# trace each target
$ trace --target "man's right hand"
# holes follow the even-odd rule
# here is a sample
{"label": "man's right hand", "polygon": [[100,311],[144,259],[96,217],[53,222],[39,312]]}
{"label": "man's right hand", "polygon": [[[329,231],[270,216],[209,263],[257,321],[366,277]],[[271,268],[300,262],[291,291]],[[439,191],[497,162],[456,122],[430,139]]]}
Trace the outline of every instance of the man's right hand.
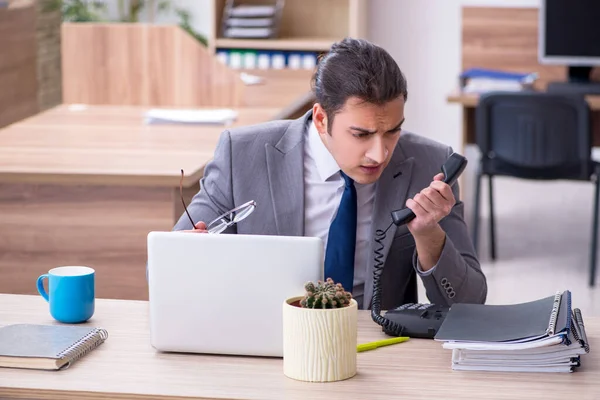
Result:
{"label": "man's right hand", "polygon": [[205,223],[202,221],[196,223],[195,229],[191,230],[184,230],[184,232],[201,233],[208,233],[207,227]]}

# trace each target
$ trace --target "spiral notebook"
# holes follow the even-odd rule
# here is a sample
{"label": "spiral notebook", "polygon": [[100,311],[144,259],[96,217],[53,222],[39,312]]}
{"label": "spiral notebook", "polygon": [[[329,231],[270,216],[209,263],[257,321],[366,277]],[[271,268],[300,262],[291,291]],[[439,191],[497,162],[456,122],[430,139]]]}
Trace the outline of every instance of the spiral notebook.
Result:
{"label": "spiral notebook", "polygon": [[452,350],[452,369],[459,370],[533,372],[573,372],[581,363],[581,356],[590,351],[580,310],[571,308],[571,293],[567,290],[548,297],[526,303],[505,305],[457,304],[452,306],[434,340],[444,341],[443,348]]}
{"label": "spiral notebook", "polygon": [[571,296],[569,290],[537,300],[520,304],[500,305],[466,304],[459,303],[452,306],[434,339],[442,341],[456,341],[492,343],[502,342],[509,343],[527,342],[559,334],[567,334],[571,324]]}
{"label": "spiral notebook", "polygon": [[0,328],[0,367],[51,370],[58,370],[66,368],[104,342],[109,335],[105,329],[85,326],[55,325],[14,324]]}

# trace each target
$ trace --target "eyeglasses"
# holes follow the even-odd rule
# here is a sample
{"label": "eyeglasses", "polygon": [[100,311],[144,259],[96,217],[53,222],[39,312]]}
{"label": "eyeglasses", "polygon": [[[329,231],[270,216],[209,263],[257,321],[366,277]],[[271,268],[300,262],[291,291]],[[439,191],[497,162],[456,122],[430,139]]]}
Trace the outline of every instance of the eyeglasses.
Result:
{"label": "eyeglasses", "polygon": [[209,233],[220,233],[224,231],[228,228],[241,221],[248,217],[255,209],[257,204],[254,200],[251,200],[221,215],[208,224],[207,229]]}
{"label": "eyeglasses", "polygon": [[[224,231],[228,228],[248,217],[255,210],[257,203],[253,200],[252,200],[222,214],[209,223],[207,227],[208,233],[213,233],[218,234]],[[197,226],[192,219],[187,209],[183,196],[183,190],[182,186],[184,174],[184,170],[181,170],[180,189],[180,194],[183,207],[193,227]]]}

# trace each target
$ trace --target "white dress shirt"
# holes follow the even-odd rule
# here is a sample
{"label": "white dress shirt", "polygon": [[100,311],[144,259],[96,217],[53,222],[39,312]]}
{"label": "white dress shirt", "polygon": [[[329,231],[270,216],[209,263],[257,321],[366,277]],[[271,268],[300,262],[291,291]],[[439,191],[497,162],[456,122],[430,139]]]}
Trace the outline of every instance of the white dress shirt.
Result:
{"label": "white dress shirt", "polygon": [[[306,134],[304,152],[305,215],[304,213],[305,236],[319,237],[323,240],[326,248],[329,230],[331,224],[337,213],[345,185],[338,164],[323,143],[312,120]],[[356,244],[354,267],[353,297],[362,299],[366,274],[371,241],[371,226],[376,184],[363,184],[355,183],[357,198],[357,221]]]}
{"label": "white dress shirt", "polygon": [[[305,134],[304,159],[305,210],[304,219],[305,230],[304,235],[322,238],[326,250],[329,228],[337,213],[345,185],[338,164],[320,139],[319,133],[311,120],[310,126]],[[354,267],[353,297],[362,304],[368,261],[370,254],[372,216],[376,187],[376,183],[368,184],[361,184],[354,182],[357,194],[357,222],[356,243]],[[436,270],[437,264],[427,271],[423,271],[417,256],[415,270],[421,276],[428,276]]]}

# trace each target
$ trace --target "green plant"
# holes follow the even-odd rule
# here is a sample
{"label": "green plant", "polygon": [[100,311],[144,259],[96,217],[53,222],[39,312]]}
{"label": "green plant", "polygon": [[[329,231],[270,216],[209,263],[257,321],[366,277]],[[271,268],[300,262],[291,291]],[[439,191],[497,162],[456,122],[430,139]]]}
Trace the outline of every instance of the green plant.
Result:
{"label": "green plant", "polygon": [[107,10],[106,5],[103,1],[73,0],[42,0],[42,8],[44,12],[61,11],[63,21],[72,22],[96,22],[104,20],[104,14]]}
{"label": "green plant", "polygon": [[190,22],[191,18],[191,14],[185,10],[180,8],[176,8],[175,12],[179,16],[180,20],[179,26],[188,33],[205,46],[208,46],[208,42],[206,38],[202,35],[194,30],[191,26]]}
{"label": "green plant", "polygon": [[340,283],[335,283],[330,277],[324,282],[319,280],[316,285],[312,282],[305,283],[305,295],[301,300],[299,305],[303,308],[323,309],[340,308],[345,307],[349,305],[352,298],[351,293],[345,291],[343,287]]}
{"label": "green plant", "polygon": [[[72,22],[98,22],[108,20],[105,16],[107,12],[106,2],[98,0],[40,0],[43,6],[45,12],[61,11],[63,17],[63,21]],[[171,7],[171,0],[118,0],[119,22],[127,22],[134,23],[139,22],[142,10],[147,9],[149,14],[148,18],[150,22],[154,22],[155,13],[167,12]],[[178,7],[173,10],[179,18],[179,26],[189,34],[205,46],[208,46],[207,38],[193,29],[191,25],[191,21],[192,17],[189,11]]]}
{"label": "green plant", "polygon": [[119,18],[120,22],[130,22],[135,23],[140,21],[140,14],[143,9],[148,9],[150,14],[149,18],[150,22],[154,22],[154,15],[155,11],[162,12],[168,11],[171,5],[171,0],[118,0]]}

